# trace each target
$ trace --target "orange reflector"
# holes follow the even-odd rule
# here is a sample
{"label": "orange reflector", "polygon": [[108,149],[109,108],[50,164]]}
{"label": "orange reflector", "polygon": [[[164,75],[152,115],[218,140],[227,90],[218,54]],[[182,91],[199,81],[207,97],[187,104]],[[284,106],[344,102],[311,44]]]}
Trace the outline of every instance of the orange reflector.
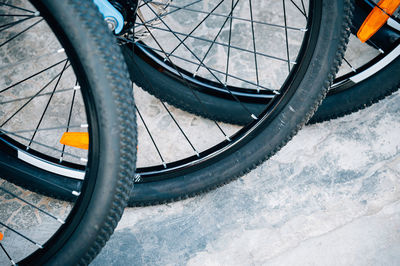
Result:
{"label": "orange reflector", "polygon": [[0,231],[0,241],[2,241],[4,236]]}
{"label": "orange reflector", "polygon": [[367,17],[361,26],[357,33],[357,37],[363,42],[367,41],[370,38],[384,25],[389,18],[394,12],[400,4],[400,0],[381,0],[373,9]]}
{"label": "orange reflector", "polygon": [[64,145],[82,149],[84,149],[88,150],[89,146],[89,136],[87,132],[67,132],[65,133],[64,133],[60,141],[60,143]]}

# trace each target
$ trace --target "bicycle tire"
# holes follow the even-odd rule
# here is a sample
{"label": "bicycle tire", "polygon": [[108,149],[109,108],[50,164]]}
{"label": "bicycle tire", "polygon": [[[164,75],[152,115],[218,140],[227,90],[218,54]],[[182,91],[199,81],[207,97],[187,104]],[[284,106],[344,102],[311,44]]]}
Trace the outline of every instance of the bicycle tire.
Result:
{"label": "bicycle tire", "polygon": [[[68,0],[64,1],[46,0],[32,0],[31,2],[45,19],[63,46],[74,69],[81,86],[90,128],[90,139],[88,165],[86,169],[86,178],[81,182],[80,195],[75,197],[76,203],[66,221],[43,246],[18,263],[18,265],[63,265],[88,264],[101,249],[109,238],[121,216],[131,189],[136,150],[134,145],[136,141],[136,132],[132,92],[128,79],[127,69],[120,51],[96,7],[91,1]],[[26,187],[35,187],[30,182],[35,179],[20,180],[19,172],[31,177],[36,176],[40,177],[45,171],[18,159],[12,147],[0,150],[0,161],[1,177]],[[48,185],[53,182],[48,179]]]}

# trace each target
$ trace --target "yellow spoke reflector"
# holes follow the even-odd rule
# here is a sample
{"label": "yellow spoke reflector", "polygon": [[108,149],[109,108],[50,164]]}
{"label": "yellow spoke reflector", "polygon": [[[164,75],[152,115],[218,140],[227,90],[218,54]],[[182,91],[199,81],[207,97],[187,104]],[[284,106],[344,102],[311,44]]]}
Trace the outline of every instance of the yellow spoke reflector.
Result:
{"label": "yellow spoke reflector", "polygon": [[400,0],[381,0],[373,9],[364,21],[357,33],[357,37],[363,42],[367,41],[370,38],[384,25],[389,18],[394,12],[400,4]]}
{"label": "yellow spoke reflector", "polygon": [[88,150],[89,146],[89,134],[86,132],[65,132],[62,137],[60,141],[60,143],[64,145],[82,149],[84,149]]}
{"label": "yellow spoke reflector", "polygon": [[0,231],[0,241],[2,241],[4,236]]}

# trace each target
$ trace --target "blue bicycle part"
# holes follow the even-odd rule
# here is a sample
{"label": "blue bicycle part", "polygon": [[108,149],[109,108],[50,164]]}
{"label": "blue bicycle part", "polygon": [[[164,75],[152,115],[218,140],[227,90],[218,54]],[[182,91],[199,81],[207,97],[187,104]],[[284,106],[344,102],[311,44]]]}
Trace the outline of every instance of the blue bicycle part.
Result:
{"label": "blue bicycle part", "polygon": [[115,34],[119,34],[122,30],[124,25],[124,19],[122,14],[111,4],[106,0],[93,0],[94,2],[97,6],[107,22],[109,26],[112,30],[114,30]]}

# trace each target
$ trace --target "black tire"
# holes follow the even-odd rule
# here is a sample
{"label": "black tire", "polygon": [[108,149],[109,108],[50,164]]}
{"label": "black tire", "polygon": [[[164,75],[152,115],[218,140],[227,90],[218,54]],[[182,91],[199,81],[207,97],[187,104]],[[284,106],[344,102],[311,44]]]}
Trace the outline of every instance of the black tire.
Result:
{"label": "black tire", "polygon": [[[120,51],[96,7],[91,1],[68,0],[64,1],[48,0],[35,0],[31,2],[45,19],[62,44],[71,62],[81,87],[90,128],[89,132],[90,138],[88,164],[86,168],[86,176],[78,190],[80,194],[76,199],[75,205],[65,222],[45,244],[39,249],[17,264],[21,265],[63,265],[88,264],[102,248],[111,235],[121,216],[131,189],[136,155],[136,132],[132,91],[128,80],[129,76]],[[54,183],[51,175],[42,170],[20,161],[16,156],[14,148],[3,143],[0,154],[0,167],[1,177],[26,187],[41,189]],[[48,177],[45,183],[36,182],[36,177],[44,181]],[[59,193],[56,189],[51,193]]]}
{"label": "black tire", "polygon": [[[197,89],[197,94],[204,104],[201,105],[184,83],[179,78],[157,71],[157,62],[153,62],[147,55],[142,52],[143,48],[139,47],[135,47],[136,57],[129,56],[129,51],[124,53],[128,63],[130,72],[133,74],[132,79],[139,86],[158,98],[163,100],[176,107],[191,113],[210,119],[233,124],[244,125],[251,121],[247,113],[243,112],[242,106],[234,99],[227,94],[219,94],[214,91],[209,91],[194,85],[192,86]],[[334,90],[330,91],[313,118],[311,119],[310,123],[320,122],[343,116],[364,108],[376,102],[395,91],[400,84],[399,65],[399,60],[395,60],[388,66],[380,71],[372,77],[361,82],[352,84],[346,83],[338,84],[340,80],[333,81]],[[388,52],[395,45],[394,42],[400,37],[400,33],[385,25],[373,38],[374,43],[379,45],[382,49]],[[356,33],[359,27],[372,9],[369,5],[365,4],[363,0],[358,0],[356,7],[356,15],[352,22],[352,32]],[[252,113],[257,114],[261,112],[264,108],[263,99],[254,94],[241,99]],[[146,79],[147,76],[152,76],[152,84],[150,87]],[[143,75],[134,75],[142,71]],[[376,83],[381,85],[376,87]],[[385,81],[381,83],[377,82]]]}

